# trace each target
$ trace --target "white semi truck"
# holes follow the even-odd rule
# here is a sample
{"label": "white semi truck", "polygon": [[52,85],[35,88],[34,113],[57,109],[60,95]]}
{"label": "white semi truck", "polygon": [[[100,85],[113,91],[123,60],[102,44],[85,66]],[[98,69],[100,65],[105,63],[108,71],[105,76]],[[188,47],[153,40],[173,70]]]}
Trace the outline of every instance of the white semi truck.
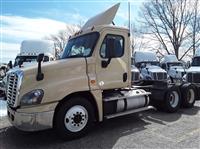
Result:
{"label": "white semi truck", "polygon": [[163,81],[167,81],[167,72],[163,69],[160,67],[160,63],[158,57],[157,59],[156,53],[148,51],[135,51],[133,55],[133,60],[135,65],[140,71],[141,75],[141,79],[144,80],[154,80],[154,81],[158,80]]}
{"label": "white semi truck", "polygon": [[0,83],[2,83],[1,84],[0,90],[2,98],[4,96],[5,88],[7,82],[6,75],[6,71],[7,71],[13,68],[26,67],[32,66],[33,65],[37,65],[37,57],[40,53],[44,53],[44,57],[43,62],[47,62],[52,61],[56,59],[55,53],[55,49],[54,42],[49,40],[25,40],[21,42],[20,53],[16,56],[15,61],[13,66],[12,62],[11,60],[8,64],[9,67],[6,70],[2,80]]}
{"label": "white semi truck", "polygon": [[161,60],[161,66],[165,71],[166,69],[167,73],[170,77],[172,83],[181,83],[182,81],[182,79],[186,72],[185,73],[185,69],[182,62],[178,61],[177,57],[175,56],[177,55],[165,55]]}
{"label": "white semi truck", "polygon": [[[58,134],[64,138],[70,139],[79,137],[85,135],[95,122],[100,122],[104,120],[137,112],[147,110],[153,107],[149,104],[153,101],[162,101],[163,108],[169,112],[174,112],[178,110],[181,103],[184,99],[180,98],[180,92],[178,87],[174,86],[164,86],[162,82],[152,83],[151,87],[142,86],[136,87],[132,84],[131,67],[131,57],[130,34],[128,29],[110,25],[119,7],[119,3],[106,11],[92,18],[82,27],[81,31],[77,33],[69,39],[63,54],[61,60],[55,61],[48,63],[41,63],[45,55],[40,53],[37,59],[38,65],[29,67],[16,69],[8,74],[7,101],[8,116],[11,124],[21,130],[28,131],[33,131],[42,130],[50,128],[54,128]],[[156,96],[158,100],[153,100]],[[159,99],[156,95],[160,94]]]}
{"label": "white semi truck", "polygon": [[197,49],[193,58],[192,57],[192,62],[190,67],[186,70],[186,73],[183,78],[184,80],[185,81],[193,84],[195,89],[197,93],[196,96],[196,100],[199,100],[200,98],[200,48],[198,49]]}
{"label": "white semi truck", "polygon": [[52,61],[56,59],[55,55],[55,51],[54,42],[49,40],[25,40],[21,42],[20,53],[16,56],[14,64],[14,67],[19,66],[27,66],[35,64],[37,64],[37,57],[40,53],[44,53],[44,62]]}

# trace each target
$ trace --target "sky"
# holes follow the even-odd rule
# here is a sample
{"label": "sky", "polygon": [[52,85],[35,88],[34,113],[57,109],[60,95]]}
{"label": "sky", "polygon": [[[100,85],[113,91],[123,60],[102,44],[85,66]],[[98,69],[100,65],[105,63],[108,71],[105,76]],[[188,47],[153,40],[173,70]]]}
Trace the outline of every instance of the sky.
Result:
{"label": "sky", "polygon": [[[124,26],[128,24],[128,0],[122,0],[120,1],[114,0],[67,0],[9,0],[1,0],[1,11],[0,19],[1,23],[0,32],[1,36],[0,47],[0,62],[7,62],[14,59],[20,50],[20,44],[23,40],[32,39],[41,39],[52,34],[56,34],[60,30],[65,29],[67,23],[69,25],[80,24],[80,22],[85,22],[91,17],[105,10],[115,4],[120,2],[120,7],[114,20],[115,24],[118,26]],[[142,4],[146,0],[129,0],[131,5],[131,22],[137,21],[138,17],[138,12]]]}

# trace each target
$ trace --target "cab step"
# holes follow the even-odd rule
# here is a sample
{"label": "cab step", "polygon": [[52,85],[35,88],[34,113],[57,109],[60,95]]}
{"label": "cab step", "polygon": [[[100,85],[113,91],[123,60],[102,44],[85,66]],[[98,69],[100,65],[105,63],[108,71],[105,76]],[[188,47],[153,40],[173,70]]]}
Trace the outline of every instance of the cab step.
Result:
{"label": "cab step", "polygon": [[139,109],[134,109],[122,112],[109,115],[103,117],[106,119],[110,119],[116,117],[118,117],[126,115],[135,113],[148,110],[155,109],[153,106],[146,106],[148,107],[137,108]]}

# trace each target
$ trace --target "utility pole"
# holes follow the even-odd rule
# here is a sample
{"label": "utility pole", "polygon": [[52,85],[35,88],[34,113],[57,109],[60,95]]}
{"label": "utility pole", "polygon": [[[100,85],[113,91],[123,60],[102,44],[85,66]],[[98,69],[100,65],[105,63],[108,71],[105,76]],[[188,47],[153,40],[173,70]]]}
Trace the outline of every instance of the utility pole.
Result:
{"label": "utility pole", "polygon": [[128,1],[128,12],[129,22],[129,26],[128,24],[130,32],[131,30],[131,21],[130,18],[131,20],[130,12],[130,8],[131,10],[130,5],[130,1]]}

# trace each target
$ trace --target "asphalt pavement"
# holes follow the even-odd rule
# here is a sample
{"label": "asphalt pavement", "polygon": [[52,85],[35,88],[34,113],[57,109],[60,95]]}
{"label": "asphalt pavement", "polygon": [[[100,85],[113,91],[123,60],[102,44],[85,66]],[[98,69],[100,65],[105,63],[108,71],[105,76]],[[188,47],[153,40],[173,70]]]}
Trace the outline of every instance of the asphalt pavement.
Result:
{"label": "asphalt pavement", "polygon": [[177,112],[172,114],[161,112],[154,110],[147,111],[140,113],[116,118],[105,121],[96,125],[90,133],[84,137],[76,140],[68,141],[64,141],[59,138],[53,130],[49,130],[37,132],[32,133],[22,132],[16,129],[10,125],[5,116],[0,117],[0,149],[41,149],[83,149],[109,149],[114,148],[118,149],[133,148],[140,148],[144,149],[147,148],[158,149],[169,148],[173,149],[180,148],[180,149],[187,148],[200,149],[200,101],[198,101],[193,108],[189,109],[182,109]]}

